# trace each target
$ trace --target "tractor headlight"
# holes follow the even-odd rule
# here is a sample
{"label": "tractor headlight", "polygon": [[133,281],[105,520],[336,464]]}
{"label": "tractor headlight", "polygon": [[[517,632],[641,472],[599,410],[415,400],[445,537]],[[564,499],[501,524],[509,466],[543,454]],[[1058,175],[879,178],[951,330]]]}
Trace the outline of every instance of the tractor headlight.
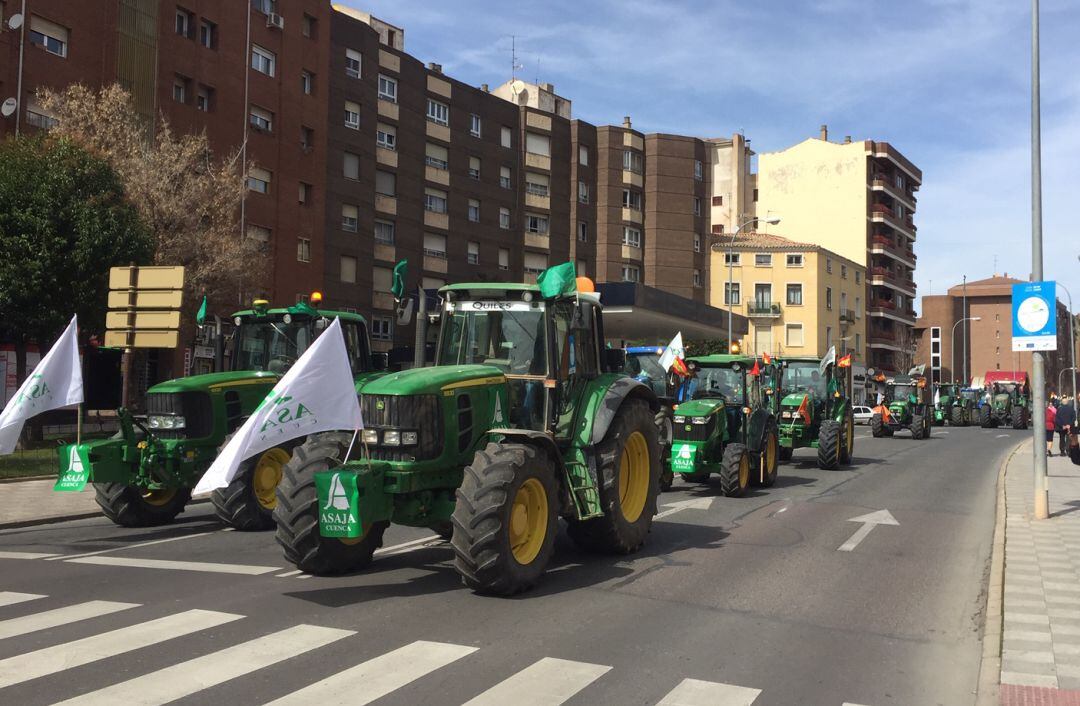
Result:
{"label": "tractor headlight", "polygon": [[783,419],[790,419],[792,416],[792,412],[789,410],[784,410],[781,415]]}
{"label": "tractor headlight", "polygon": [[673,419],[676,424],[682,424],[686,422],[686,420],[685,416],[678,415],[680,416],[674,416]]}
{"label": "tractor headlight", "polygon": [[403,431],[401,434],[401,444],[404,446],[415,446],[418,442],[418,431]]}
{"label": "tractor headlight", "polygon": [[184,417],[176,415],[148,415],[148,427],[152,429],[171,430],[184,429],[186,425]]}
{"label": "tractor headlight", "polygon": [[374,429],[364,429],[362,433],[363,433],[363,442],[366,444],[378,444],[378,431]]}
{"label": "tractor headlight", "polygon": [[705,425],[708,421],[707,417],[692,417],[692,423],[696,425]]}
{"label": "tractor headlight", "polygon": [[401,446],[401,432],[398,430],[385,430],[383,433],[382,442],[384,445],[391,446]]}

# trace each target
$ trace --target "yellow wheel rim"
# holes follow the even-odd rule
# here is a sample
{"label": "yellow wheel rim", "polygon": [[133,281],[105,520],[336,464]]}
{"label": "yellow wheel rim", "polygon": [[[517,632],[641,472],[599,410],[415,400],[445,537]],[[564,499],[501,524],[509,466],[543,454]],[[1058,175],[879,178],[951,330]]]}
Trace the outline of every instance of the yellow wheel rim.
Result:
{"label": "yellow wheel rim", "polygon": [[650,463],[648,445],[644,436],[635,430],[629,437],[620,459],[619,476],[619,486],[620,508],[625,520],[632,523],[638,520],[644,508],[648,494],[650,477]]}
{"label": "yellow wheel rim", "polygon": [[853,455],[854,437],[854,425],[853,418],[848,420],[847,429],[847,437],[846,441],[847,455],[849,458]]}
{"label": "yellow wheel rim", "polygon": [[513,555],[518,564],[527,565],[534,561],[544,544],[547,533],[548,517],[549,510],[546,490],[537,478],[529,478],[524,481],[515,494],[511,507],[508,525],[510,546]]}
{"label": "yellow wheel rim", "polygon": [[739,472],[739,488],[745,488],[749,485],[750,467],[750,462],[748,454],[743,453],[740,459]]}
{"label": "yellow wheel rim", "polygon": [[770,433],[766,443],[765,460],[766,464],[765,467],[766,473],[771,474],[776,467],[776,462],[778,442],[776,437],[774,434]]}
{"label": "yellow wheel rim", "polygon": [[283,466],[291,459],[291,455],[282,448],[273,448],[263,453],[258,459],[252,474],[252,486],[256,499],[260,506],[267,510],[273,510],[276,506],[276,489],[281,480],[283,472]]}
{"label": "yellow wheel rim", "polygon": [[146,504],[158,507],[168,504],[175,496],[177,492],[176,487],[156,490],[142,489],[141,497]]}

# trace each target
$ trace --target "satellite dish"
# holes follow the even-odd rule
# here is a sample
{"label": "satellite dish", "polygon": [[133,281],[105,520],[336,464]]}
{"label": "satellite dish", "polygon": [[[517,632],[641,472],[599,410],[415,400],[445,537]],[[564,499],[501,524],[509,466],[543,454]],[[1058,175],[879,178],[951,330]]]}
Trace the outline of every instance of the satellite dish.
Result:
{"label": "satellite dish", "polygon": [[4,117],[9,117],[16,112],[18,103],[15,97],[8,97],[0,106],[0,114]]}
{"label": "satellite dish", "polygon": [[8,23],[8,27],[13,30],[19,29],[23,23],[23,15],[20,13],[15,13],[9,18]]}

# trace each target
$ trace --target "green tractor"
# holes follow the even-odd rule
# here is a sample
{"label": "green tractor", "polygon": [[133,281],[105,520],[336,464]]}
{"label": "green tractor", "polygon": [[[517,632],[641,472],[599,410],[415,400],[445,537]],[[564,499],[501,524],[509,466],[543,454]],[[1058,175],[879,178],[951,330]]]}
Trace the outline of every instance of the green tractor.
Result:
{"label": "green tractor", "polygon": [[781,361],[782,375],[779,431],[781,460],[790,460],[796,448],[816,448],[819,468],[833,470],[852,461],[854,447],[854,416],[849,394],[851,387],[851,366],[838,367],[835,362],[808,357],[786,357]]}
{"label": "green tractor", "polygon": [[546,297],[536,285],[498,283],[448,285],[439,290],[441,323],[435,366],[393,373],[367,383],[360,392],[364,424],[356,458],[347,458],[352,431],[310,438],[294,450],[278,489],[276,538],[287,560],[308,574],[331,575],[359,570],[370,564],[390,523],[429,528],[451,541],[457,570],[466,585],[481,593],[511,596],[537,583],[552,557],[560,518],[566,521],[571,540],[587,550],[626,554],[640,549],[652,527],[661,465],[655,416],[660,408],[654,391],[624,373],[625,350],[605,348],[600,298],[591,292],[568,292]]}
{"label": "green tractor", "polygon": [[738,355],[718,354],[687,359],[693,376],[685,383],[681,401],[674,410],[671,466],[685,481],[705,483],[713,473],[718,474],[723,495],[730,497],[742,497],[752,483],[768,487],[774,484],[777,477],[780,449],[776,419],[765,398],[761,376],[752,374],[754,359]]}
{"label": "green tractor", "polygon": [[977,403],[977,392],[969,388],[963,388],[957,384],[939,385],[934,415],[934,425],[941,426],[947,423],[951,426],[967,426],[973,423],[975,419],[975,410]]}
{"label": "green tractor", "polygon": [[926,388],[927,382],[926,377],[909,375],[897,375],[885,380],[885,403],[874,408],[871,424],[872,435],[876,438],[893,435],[896,431],[906,429],[910,431],[913,439],[920,440],[928,438],[931,434],[933,410],[932,405],[927,398]]}
{"label": "green tractor", "polygon": [[1010,426],[1014,429],[1026,429],[1030,421],[1030,399],[1027,394],[1027,385],[1019,381],[996,381],[990,384],[990,401],[980,409],[980,425],[984,428],[996,428],[1000,426]]}
{"label": "green tractor", "polygon": [[[126,528],[168,524],[183,511],[191,491],[229,437],[240,426],[295,361],[334,318],[340,318],[358,389],[386,367],[386,354],[371,354],[366,321],[358,314],[315,309],[306,304],[271,310],[265,300],[256,300],[253,308],[235,313],[229,370],[164,381],[147,390],[145,418],[135,417],[127,408],[118,410],[120,430],[114,437],[60,448],[61,475],[89,471],[86,481],[93,482],[98,504],[107,518]],[[216,515],[226,524],[242,531],[274,528],[275,490],[294,448],[303,441],[293,439],[246,460],[231,485],[213,492],[211,498]]]}

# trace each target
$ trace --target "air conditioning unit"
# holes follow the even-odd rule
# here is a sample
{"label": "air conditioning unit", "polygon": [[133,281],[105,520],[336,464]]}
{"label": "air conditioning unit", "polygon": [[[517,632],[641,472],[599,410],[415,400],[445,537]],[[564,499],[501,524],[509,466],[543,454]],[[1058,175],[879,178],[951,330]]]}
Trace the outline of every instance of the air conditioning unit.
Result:
{"label": "air conditioning unit", "polygon": [[282,16],[276,13],[269,13],[267,16],[267,27],[276,28],[283,31],[284,25],[284,20]]}

